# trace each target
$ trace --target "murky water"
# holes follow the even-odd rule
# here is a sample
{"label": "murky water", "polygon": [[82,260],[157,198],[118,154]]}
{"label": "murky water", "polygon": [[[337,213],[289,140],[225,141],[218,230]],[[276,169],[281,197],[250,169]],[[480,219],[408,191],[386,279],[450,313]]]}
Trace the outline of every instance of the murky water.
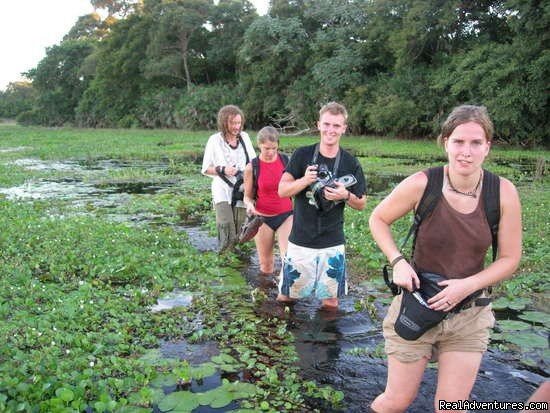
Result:
{"label": "murky water", "polygon": [[[384,390],[387,376],[387,362],[383,355],[383,338],[381,332],[381,320],[383,319],[385,307],[377,305],[377,313],[374,319],[365,311],[355,311],[355,302],[369,292],[352,289],[349,295],[340,301],[340,308],[336,311],[326,311],[319,308],[320,303],[314,299],[306,299],[292,306],[290,313],[283,316],[288,318],[288,326],[296,338],[296,348],[299,355],[303,377],[328,385],[345,393],[344,406],[339,412],[365,412],[374,398]],[[484,401],[525,401],[542,381],[547,380],[548,375],[543,376],[525,369],[518,362],[515,356],[491,349],[484,355],[479,374],[471,395],[471,400]],[[433,402],[437,380],[437,369],[432,367],[426,370],[417,398],[408,410],[412,412],[426,412],[433,411]],[[262,310],[274,314],[285,314],[280,310],[282,306],[274,301],[276,289],[273,277],[258,276],[259,269],[256,259],[252,259],[246,275],[253,286],[265,289],[272,302],[264,303]],[[325,412],[331,412],[326,406],[314,406]]]}
{"label": "murky water", "polygon": [[[387,365],[383,352],[383,338],[381,334],[381,322],[386,307],[378,303],[373,317],[366,311],[356,311],[356,303],[370,293],[366,289],[352,288],[349,295],[342,300],[338,311],[327,312],[319,309],[319,303],[313,299],[303,300],[292,306],[288,312],[275,301],[277,276],[260,276],[257,257],[253,254],[244,273],[252,287],[265,291],[270,298],[259,306],[258,311],[274,314],[287,320],[289,330],[296,336],[296,348],[300,358],[300,366],[304,377],[343,391],[345,395],[343,412],[364,412],[375,397],[385,389]],[[129,199],[133,193],[152,194],[170,186],[156,183],[122,184],[111,184],[101,187],[85,183],[74,175],[84,171],[104,170],[138,166],[131,162],[124,163],[107,160],[92,164],[84,162],[47,162],[22,159],[15,164],[29,169],[48,170],[74,174],[56,181],[38,181],[12,188],[0,188],[0,192],[10,199],[63,199],[73,201],[76,205],[92,203],[95,207],[112,208]],[[471,396],[472,401],[525,401],[538,385],[549,376],[547,364],[528,370],[519,362],[517,354],[503,353],[492,347],[484,356],[479,374]],[[215,343],[190,344],[184,341],[161,343],[160,351],[163,356],[190,360],[192,364],[199,364],[219,353]],[[424,412],[433,411],[433,400],[437,379],[437,369],[429,368],[426,372],[417,398],[409,410],[411,412]],[[191,244],[200,251],[212,251],[216,249],[216,239],[197,226],[180,226],[175,228],[188,233]],[[158,311],[178,305],[189,306],[193,294],[178,290],[173,296],[161,298],[153,310]],[[132,221],[144,224],[163,225],[163,217],[154,214],[126,215],[117,213],[112,216],[113,221]],[[389,186],[400,181],[403,177],[395,175],[385,177],[372,175],[368,180],[370,193],[384,191]],[[220,373],[191,384],[192,391],[203,391],[220,386],[222,377]],[[232,404],[223,409],[199,408],[195,412],[218,412],[230,410],[237,406]],[[326,406],[314,406],[325,412],[331,412]],[[158,164],[152,168],[167,167]]]}

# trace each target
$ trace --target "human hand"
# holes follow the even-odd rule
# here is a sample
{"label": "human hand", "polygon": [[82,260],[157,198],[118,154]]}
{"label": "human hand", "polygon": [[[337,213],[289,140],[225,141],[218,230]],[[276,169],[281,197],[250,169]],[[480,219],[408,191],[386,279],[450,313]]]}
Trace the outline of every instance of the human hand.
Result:
{"label": "human hand", "polygon": [[447,312],[453,309],[459,303],[471,293],[467,279],[450,279],[439,282],[438,285],[445,287],[443,290],[428,300],[428,304],[430,304],[430,308],[437,311],[445,311]]}
{"label": "human hand", "polygon": [[402,259],[394,265],[392,275],[393,283],[411,292],[419,288],[420,288],[420,281],[415,271],[406,259]]}
{"label": "human hand", "polygon": [[226,166],[224,171],[226,176],[234,176],[238,173],[238,169],[234,166]]}
{"label": "human hand", "polygon": [[311,185],[312,183],[316,182],[317,178],[317,165],[315,164],[316,165],[311,165],[307,166],[306,170],[303,177],[302,176],[302,180],[304,180],[307,185]]}
{"label": "human hand", "polygon": [[245,202],[246,210],[247,215],[249,216],[256,215],[256,212],[254,204],[249,202]]}
{"label": "human hand", "polygon": [[324,189],[324,195],[327,200],[331,200],[335,201],[348,199],[347,198],[349,193],[348,191],[342,183],[336,181],[333,183],[337,186],[334,188],[327,186]]}

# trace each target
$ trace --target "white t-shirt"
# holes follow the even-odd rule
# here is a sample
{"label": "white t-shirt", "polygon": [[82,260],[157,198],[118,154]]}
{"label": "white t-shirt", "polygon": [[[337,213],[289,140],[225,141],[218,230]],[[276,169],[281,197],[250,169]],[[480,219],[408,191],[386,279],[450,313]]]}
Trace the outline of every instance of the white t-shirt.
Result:
{"label": "white t-shirt", "polygon": [[[220,132],[210,136],[206,145],[202,166],[201,173],[212,178],[213,178],[211,187],[213,200],[214,204],[221,202],[226,202],[231,203],[232,194],[233,188],[231,187],[217,175],[209,175],[205,172],[209,166],[235,166],[243,172],[246,165],[246,155],[240,142],[236,149],[231,148],[227,143]],[[241,136],[243,140],[250,161],[257,156],[251,142],[250,138],[246,132],[241,132]],[[236,177],[226,177],[232,182],[236,182]],[[244,207],[243,201],[238,201],[237,206]]]}

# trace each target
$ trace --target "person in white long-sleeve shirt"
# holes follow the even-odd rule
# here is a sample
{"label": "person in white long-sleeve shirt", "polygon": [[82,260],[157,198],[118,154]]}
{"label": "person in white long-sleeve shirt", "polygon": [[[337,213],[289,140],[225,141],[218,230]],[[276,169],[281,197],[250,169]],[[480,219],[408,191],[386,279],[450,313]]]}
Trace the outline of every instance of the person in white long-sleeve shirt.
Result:
{"label": "person in white long-sleeve shirt", "polygon": [[216,223],[218,235],[218,246],[220,251],[232,248],[236,242],[238,232],[246,217],[246,209],[241,199],[236,202],[233,198],[233,188],[247,165],[256,155],[248,134],[242,130],[245,119],[241,109],[233,105],[228,105],[221,108],[218,113],[218,132],[209,137],[204,154],[201,173],[212,178],[212,183],[211,187],[214,207],[216,212]]}

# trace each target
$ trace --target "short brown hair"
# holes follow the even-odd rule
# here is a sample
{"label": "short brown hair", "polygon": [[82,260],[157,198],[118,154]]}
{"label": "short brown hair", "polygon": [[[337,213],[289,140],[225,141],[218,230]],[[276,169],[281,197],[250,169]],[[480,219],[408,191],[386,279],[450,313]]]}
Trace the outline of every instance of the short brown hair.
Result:
{"label": "short brown hair", "polygon": [[447,138],[452,134],[455,128],[462,124],[470,122],[474,122],[481,126],[485,133],[486,140],[489,142],[493,141],[494,127],[487,110],[486,106],[465,105],[461,105],[454,108],[442,125],[441,132],[437,140],[441,146]]}
{"label": "short brown hair", "polygon": [[333,115],[343,115],[344,119],[344,120],[347,124],[348,114],[348,113],[346,109],[342,104],[335,102],[329,102],[322,107],[319,112],[319,118],[326,112],[328,112]]}
{"label": "short brown hair", "polygon": [[257,139],[257,144],[259,145],[268,142],[278,143],[279,141],[279,133],[275,127],[271,126],[265,126],[258,132]]}
{"label": "short brown hair", "polygon": [[240,115],[242,123],[241,128],[243,127],[245,120],[244,114],[241,109],[237,106],[233,105],[226,105],[221,108],[218,113],[217,120],[218,126],[218,130],[223,134],[221,135],[225,137],[228,131],[227,125],[229,120],[235,116]]}

